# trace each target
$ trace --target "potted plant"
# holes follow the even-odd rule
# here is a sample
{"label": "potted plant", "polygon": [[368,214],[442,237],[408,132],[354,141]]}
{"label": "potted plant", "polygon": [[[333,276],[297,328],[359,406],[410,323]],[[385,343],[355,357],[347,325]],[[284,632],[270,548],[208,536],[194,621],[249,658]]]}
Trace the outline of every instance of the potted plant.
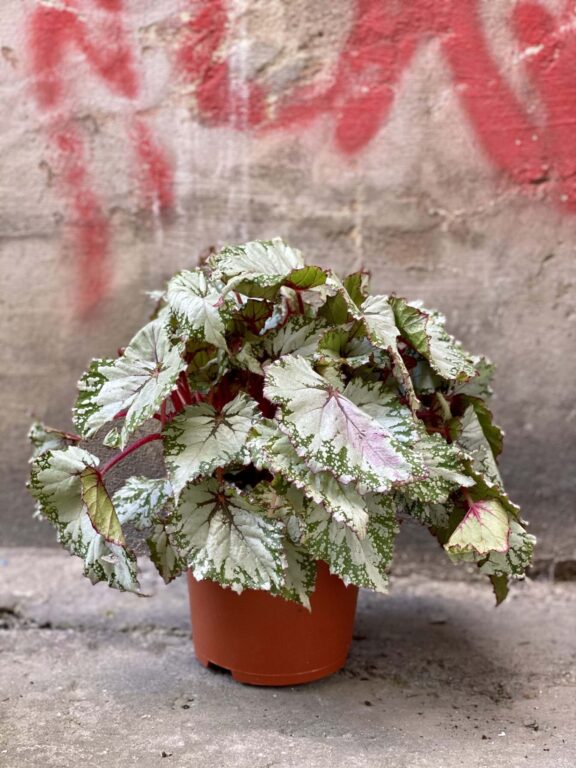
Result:
{"label": "potted plant", "polygon": [[[503,438],[486,405],[493,366],[485,358],[470,356],[445,330],[443,316],[396,296],[369,295],[367,273],[353,273],[341,281],[331,270],[305,264],[299,252],[277,239],[225,248],[197,268],[176,274],[156,299],[155,314],[115,359],[95,359],[81,379],[73,414],[77,435],[34,424],[30,434],[34,448],[29,486],[41,515],[56,527],[60,543],[84,561],[84,573],[93,583],[103,581],[120,590],[139,592],[135,551],[143,545],[166,583],[188,570],[195,646],[198,659],[231,669],[237,679],[260,684],[291,684],[327,675],[344,664],[352,634],[357,587],[385,592],[398,524],[409,517],[429,528],[453,562],[472,562],[491,579],[498,603],[506,596],[509,578],[522,578],[535,545],[504,489],[497,465]],[[124,458],[148,443],[155,443],[165,465],[164,478],[131,477],[112,495],[105,486],[109,475]],[[93,453],[94,436],[114,454],[103,462]]]}

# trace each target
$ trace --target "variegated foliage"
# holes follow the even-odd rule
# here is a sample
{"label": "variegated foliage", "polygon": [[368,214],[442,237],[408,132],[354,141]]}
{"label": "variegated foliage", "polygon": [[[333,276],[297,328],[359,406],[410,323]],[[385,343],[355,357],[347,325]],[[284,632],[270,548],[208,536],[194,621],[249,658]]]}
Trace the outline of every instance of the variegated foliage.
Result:
{"label": "variegated foliage", "polygon": [[47,450],[33,459],[29,487],[39,506],[42,515],[56,527],[59,541],[70,551],[84,560],[84,573],[93,583],[104,581],[121,590],[138,591],[135,556],[127,546],[115,509],[98,472],[99,459],[79,447],[69,447],[65,449]]}
{"label": "variegated foliage", "polygon": [[[315,561],[322,560],[347,583],[385,591],[399,519],[411,518],[430,528],[453,561],[473,561],[490,577],[501,600],[508,578],[523,576],[535,542],[522,525],[517,507],[506,497],[497,463],[503,439],[486,404],[493,367],[485,358],[473,357],[445,330],[443,316],[396,296],[370,295],[368,274],[360,271],[341,280],[329,269],[305,264],[301,252],[276,239],[223,248],[200,266],[179,272],[158,295],[153,319],[140,330],[117,358],[94,360],[80,381],[74,416],[78,436],[34,425],[30,434],[34,450],[30,488],[37,501],[39,514],[55,525],[61,542],[84,560],[86,575],[121,589],[137,591],[135,552],[146,551],[167,582],[189,567],[197,578],[213,579],[235,590],[262,589],[308,606],[315,581]],[[143,444],[157,440],[157,454],[162,447],[165,478],[131,477],[111,498],[104,479],[120,460]],[[121,451],[104,464],[77,444],[103,430],[102,448]]]}

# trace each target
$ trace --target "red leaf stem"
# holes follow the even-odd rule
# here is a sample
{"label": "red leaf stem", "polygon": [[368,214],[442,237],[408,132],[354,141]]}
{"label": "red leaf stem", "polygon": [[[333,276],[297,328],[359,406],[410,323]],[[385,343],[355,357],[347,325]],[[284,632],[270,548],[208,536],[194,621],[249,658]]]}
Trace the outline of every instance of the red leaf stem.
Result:
{"label": "red leaf stem", "polygon": [[[74,433],[59,431],[61,430],[53,430],[59,433],[64,438],[72,442],[79,442],[83,440],[83,437]],[[46,432],[50,433],[51,431],[48,427]]]}
{"label": "red leaf stem", "polygon": [[186,374],[183,371],[180,375],[178,386],[178,391],[180,395],[184,400],[187,405],[191,405],[195,403],[189,384]]}
{"label": "red leaf stem", "polygon": [[297,290],[296,293],[297,300],[300,313],[303,314],[305,313],[305,308],[304,304],[300,291]]}
{"label": "red leaf stem", "polygon": [[176,413],[180,413],[184,408],[185,404],[177,389],[170,394],[170,398],[173,406],[176,412]]}
{"label": "red leaf stem", "polygon": [[114,456],[104,465],[100,471],[102,477],[113,468],[116,464],[124,459],[129,455],[144,445],[153,441],[164,439],[161,433],[155,433],[154,434],[143,437]]}
{"label": "red leaf stem", "polygon": [[462,493],[466,501],[470,507],[473,506],[474,502],[467,488],[462,488]]}

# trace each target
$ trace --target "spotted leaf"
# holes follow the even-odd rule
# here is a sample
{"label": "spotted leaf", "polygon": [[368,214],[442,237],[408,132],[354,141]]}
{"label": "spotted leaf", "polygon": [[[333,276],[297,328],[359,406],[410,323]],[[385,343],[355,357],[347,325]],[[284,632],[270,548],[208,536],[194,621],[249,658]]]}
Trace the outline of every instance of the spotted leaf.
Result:
{"label": "spotted leaf", "polygon": [[168,583],[184,571],[187,566],[174,547],[166,528],[170,521],[173,505],[173,495],[170,483],[163,478],[153,479],[142,477],[132,477],[113,495],[113,502],[122,525],[132,525],[136,530],[145,532],[150,557],[164,581]]}
{"label": "spotted leaf", "polygon": [[313,472],[328,471],[345,484],[354,481],[361,493],[367,490],[386,491],[394,484],[408,482],[414,475],[409,463],[398,449],[399,443],[390,432],[357,406],[332,384],[315,372],[307,361],[299,357],[285,357],[270,366],[267,371],[264,395],[279,407],[278,420],[281,430],[287,434],[296,451]]}
{"label": "spotted leaf", "polygon": [[460,488],[470,488],[475,485],[475,479],[467,473],[467,468],[465,460],[460,451],[454,446],[447,443],[437,434],[429,435],[424,433],[415,444],[415,450],[417,450],[426,469],[427,476],[424,480],[415,482],[406,487],[404,492],[407,499],[432,504],[445,504],[452,493]]}
{"label": "spotted leaf", "polygon": [[139,476],[129,478],[124,485],[115,492],[112,499],[119,520],[122,525],[130,524],[140,531],[146,531],[158,520],[168,515],[171,509],[173,501],[173,495],[170,482],[163,478],[153,479]]}
{"label": "spotted leaf", "polygon": [[411,377],[398,345],[400,337],[400,331],[396,324],[394,311],[387,296],[378,295],[367,298],[361,307],[363,322],[368,337],[374,346],[384,350],[389,354],[393,364],[393,371],[396,378],[403,388],[405,392],[411,407],[415,410],[419,407],[419,401],[415,393]]}
{"label": "spotted leaf", "polygon": [[[35,459],[32,464],[30,490],[40,505],[43,516],[53,524],[57,530],[59,540],[71,553],[80,557],[84,562],[84,573],[92,583],[105,580],[110,586],[123,591],[138,591],[136,557],[124,544],[124,538],[108,495],[103,487],[94,479],[99,459],[79,447],[70,447],[65,450],[48,451]],[[103,526],[101,530],[96,529],[97,525]]]}
{"label": "spotted leaf", "polygon": [[480,571],[492,577],[507,576],[515,578],[523,578],[527,569],[531,563],[536,542],[536,538],[527,532],[518,520],[510,520],[510,532],[508,542],[508,550],[505,552],[491,551],[486,560],[480,563]]}
{"label": "spotted leaf", "polygon": [[260,589],[269,591],[282,588],[287,565],[283,545],[285,528],[283,522],[267,518],[257,506],[251,503],[232,485],[219,485],[215,479],[207,479],[186,487],[167,530],[177,549],[197,579],[211,579],[240,593],[244,589]]}
{"label": "spotted leaf", "polygon": [[284,542],[284,551],[286,559],[286,564],[281,587],[274,587],[271,591],[283,598],[301,604],[310,611],[310,595],[315,587],[317,567],[316,560],[301,547],[292,542],[288,537]]}
{"label": "spotted leaf", "polygon": [[177,499],[186,484],[201,476],[210,476],[217,467],[224,467],[232,463],[247,464],[250,460],[250,455],[246,446],[246,440],[254,421],[257,408],[256,402],[244,394],[240,394],[219,411],[207,403],[190,406],[166,425],[164,445],[165,462],[174,493]]}
{"label": "spotted leaf", "polygon": [[490,442],[485,433],[481,422],[473,406],[469,406],[465,411],[462,417],[455,420],[452,426],[452,431],[455,438],[455,442],[471,459],[474,471],[486,477],[490,482],[502,487],[502,480]]}
{"label": "spotted leaf", "polygon": [[326,282],[326,275],[321,268],[304,264],[300,251],[289,247],[279,237],[269,241],[253,241],[240,246],[227,247],[211,258],[211,262],[217,274],[227,281],[227,290],[234,290],[248,297],[274,298],[281,286],[302,290],[313,288]]}
{"label": "spotted leaf", "polygon": [[411,445],[417,441],[421,434],[420,424],[415,418],[409,408],[400,402],[397,391],[377,381],[366,381],[356,376],[350,380],[343,392],[345,396],[394,436],[399,442]]}
{"label": "spotted leaf", "polygon": [[451,384],[450,393],[454,395],[465,395],[476,398],[487,399],[492,395],[491,383],[495,372],[495,366],[487,357],[475,356],[470,358],[475,370],[475,374],[469,379],[461,381],[456,381]]}
{"label": "spotted leaf", "polygon": [[346,583],[368,588],[381,592],[386,592],[388,585],[387,573],[391,564],[393,552],[393,546],[397,530],[395,507],[391,497],[369,494],[364,499],[369,513],[369,522],[365,536],[361,538],[348,527],[333,520],[327,511],[315,504],[301,521],[303,532],[302,540],[305,547],[314,557],[327,563],[332,573],[338,575]]}
{"label": "spotted leaf", "polygon": [[[458,398],[458,402],[461,406],[468,407],[472,407],[476,416],[484,437],[490,448],[493,457],[498,457],[502,451],[504,434],[502,430],[494,423],[492,414],[485,402],[478,398],[465,395]],[[472,415],[465,413],[464,425],[457,419],[453,424],[454,428],[453,433],[457,439],[461,432],[465,432],[464,437],[464,441],[472,439],[472,436],[467,433],[471,430]],[[477,431],[477,424],[475,428]]]}
{"label": "spotted leaf", "polygon": [[341,484],[331,473],[322,471],[313,474],[298,455],[287,437],[276,429],[272,422],[258,424],[256,430],[257,434],[250,439],[249,444],[255,466],[268,469],[274,475],[280,475],[287,481],[302,491],[306,498],[323,506],[335,521],[348,526],[361,538],[365,535],[368,522],[368,514],[363,498],[352,486]]}
{"label": "spotted leaf", "polygon": [[175,319],[178,332],[183,333],[187,338],[205,342],[223,350],[227,349],[225,337],[225,322],[230,316],[236,304],[228,297],[224,298],[220,289],[210,280],[202,269],[191,271],[182,271],[169,282],[167,290],[167,302],[173,318]]}
{"label": "spotted leaf", "polygon": [[78,441],[77,437],[66,432],[49,427],[40,422],[34,422],[28,431],[28,436],[33,448],[32,459],[46,452],[65,448],[69,445]]}
{"label": "spotted leaf", "polygon": [[125,413],[118,446],[124,447],[130,435],[141,425],[159,411],[163,401],[175,388],[179,375],[187,366],[182,356],[184,349],[183,343],[172,344],[169,340],[162,320],[158,319],[146,325],[132,340],[121,357],[115,360],[95,360],[79,382],[79,394],[74,411],[74,422],[82,437],[89,437],[105,424],[110,423],[119,413]]}
{"label": "spotted leaf", "polygon": [[311,357],[317,352],[319,341],[326,329],[326,324],[322,321],[311,319],[305,316],[297,316],[290,319],[281,327],[266,335],[264,342],[264,348],[269,357],[273,360],[288,354],[297,354],[302,357]]}
{"label": "spotted leaf", "polygon": [[344,364],[349,368],[355,369],[370,364],[374,349],[369,340],[357,333],[357,323],[347,323],[347,324],[331,328],[324,333],[319,340],[317,357],[318,361],[332,360],[340,364]]}
{"label": "spotted leaf", "polygon": [[463,351],[459,343],[447,333],[444,327],[444,318],[438,313],[425,311],[417,304],[410,304],[401,298],[391,297],[390,302],[393,307],[396,325],[403,336],[413,345],[416,350],[428,360],[434,371],[447,380],[466,380],[476,375],[476,370],[470,356]]}

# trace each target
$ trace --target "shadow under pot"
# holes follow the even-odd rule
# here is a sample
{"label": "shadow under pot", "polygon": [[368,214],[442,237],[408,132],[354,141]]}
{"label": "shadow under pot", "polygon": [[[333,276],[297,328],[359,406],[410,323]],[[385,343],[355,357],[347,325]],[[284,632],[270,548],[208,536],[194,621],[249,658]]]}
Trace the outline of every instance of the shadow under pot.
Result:
{"label": "shadow under pot", "polygon": [[291,686],[320,679],[339,671],[346,662],[352,639],[358,591],[356,586],[346,586],[340,578],[330,574],[328,566],[320,560],[317,564],[316,588],[310,597],[311,610],[263,591],[247,590],[239,594],[208,580],[197,581],[188,571],[193,643],[197,659],[204,667],[215,666],[230,671],[233,678],[241,683],[264,686]]}

